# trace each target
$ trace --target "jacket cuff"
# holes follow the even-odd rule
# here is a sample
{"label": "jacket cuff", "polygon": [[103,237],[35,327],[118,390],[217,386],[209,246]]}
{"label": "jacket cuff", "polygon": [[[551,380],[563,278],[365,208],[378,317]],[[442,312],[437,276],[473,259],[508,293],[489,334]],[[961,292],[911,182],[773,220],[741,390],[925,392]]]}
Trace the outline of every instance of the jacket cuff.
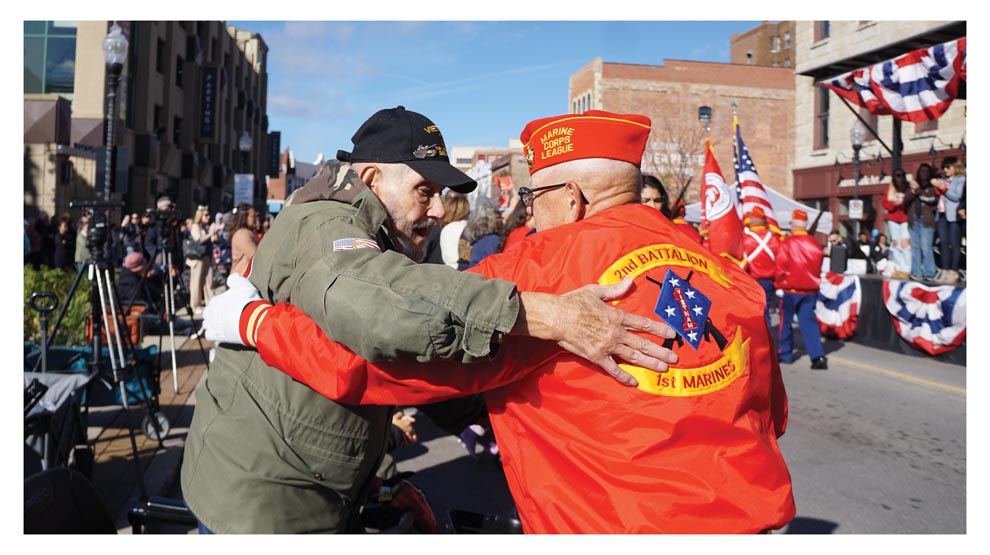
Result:
{"label": "jacket cuff", "polygon": [[241,314],[239,325],[239,331],[241,339],[244,345],[252,347],[256,347],[257,343],[257,333],[269,310],[272,308],[273,304],[264,300],[257,300],[246,305]]}
{"label": "jacket cuff", "polygon": [[[488,357],[496,351],[503,335],[509,333],[516,322],[520,308],[519,296],[514,283],[498,279],[485,279],[474,274],[466,273],[454,301],[455,305],[462,314],[468,313],[467,307],[479,303],[485,303],[488,311],[474,310],[475,318],[465,319],[464,334],[462,345],[464,352],[472,357]],[[494,289],[496,294],[479,294],[482,289],[489,293]],[[474,305],[472,309],[480,308]]]}

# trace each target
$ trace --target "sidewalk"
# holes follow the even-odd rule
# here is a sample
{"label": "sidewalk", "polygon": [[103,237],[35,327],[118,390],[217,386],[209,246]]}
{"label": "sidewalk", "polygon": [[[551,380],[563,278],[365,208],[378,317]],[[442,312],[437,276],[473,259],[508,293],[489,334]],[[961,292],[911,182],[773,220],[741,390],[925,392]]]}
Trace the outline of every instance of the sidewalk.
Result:
{"label": "sidewalk", "polygon": [[[142,422],[148,411],[144,403],[132,405],[127,409],[119,405],[91,407],[88,422],[88,436],[94,452],[94,466],[91,481],[114,520],[119,533],[131,534],[131,527],[127,517],[130,509],[143,499],[155,496],[178,498],[178,479],[185,439],[191,419],[195,402],[194,391],[207,374],[206,360],[213,343],[203,339],[194,339],[188,336],[188,320],[182,312],[177,318],[175,337],[175,357],[178,394],[174,390],[171,341],[167,327],[163,336],[151,335],[144,337],[141,347],[160,346],[160,382],[159,409],[168,418],[170,427],[161,443],[146,436],[142,430]],[[141,480],[134,462],[135,444],[141,471]],[[182,533],[187,531],[173,527],[159,532]],[[133,430],[134,446],[127,428]]]}

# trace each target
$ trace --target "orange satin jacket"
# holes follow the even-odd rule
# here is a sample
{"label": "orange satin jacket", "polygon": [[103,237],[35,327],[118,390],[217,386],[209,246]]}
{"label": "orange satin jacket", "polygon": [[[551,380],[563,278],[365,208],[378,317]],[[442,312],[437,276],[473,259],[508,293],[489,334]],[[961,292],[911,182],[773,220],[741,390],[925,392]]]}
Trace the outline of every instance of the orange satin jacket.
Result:
{"label": "orange satin jacket", "polygon": [[679,363],[663,374],[622,363],[639,380],[639,387],[622,386],[595,366],[547,342],[525,337],[507,336],[493,360],[467,365],[449,362],[413,363],[408,362],[370,363],[328,339],[310,319],[289,304],[272,306],[257,331],[258,350],[264,361],[334,399],[353,404],[418,404],[484,391],[507,480],[526,533],[753,533],[785,526],[795,515],[790,476],[776,441],[787,425],[787,398],[763,313],[764,292],[750,276],[727,260],[704,249],[653,208],[637,204],[614,207],[575,223],[532,234],[509,253],[489,257],[472,270],[515,282],[520,291],[564,293],[591,283],[615,283],[628,276],[635,280],[632,292],[616,303],[619,308],[670,323],[680,334],[668,343],[679,356]]}

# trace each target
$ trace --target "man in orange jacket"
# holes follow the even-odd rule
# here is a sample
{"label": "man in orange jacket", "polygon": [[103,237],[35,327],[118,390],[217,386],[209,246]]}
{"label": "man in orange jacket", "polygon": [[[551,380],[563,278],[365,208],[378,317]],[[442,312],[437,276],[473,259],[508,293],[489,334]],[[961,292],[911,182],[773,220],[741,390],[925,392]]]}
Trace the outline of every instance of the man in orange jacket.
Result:
{"label": "man in orange jacket", "polygon": [[802,210],[793,210],[791,225],[792,234],[783,241],[775,261],[776,273],[774,286],[784,291],[781,301],[778,353],[780,362],[794,363],[793,317],[797,315],[799,328],[811,361],[811,368],[817,370],[827,370],[827,362],[821,342],[820,330],[814,313],[819,289],[823,256],[822,247],[806,230],[807,214]]}
{"label": "man in orange jacket", "polygon": [[520,188],[521,199],[532,209],[539,232],[526,238],[509,253],[490,256],[472,271],[514,281],[520,291],[563,292],[591,281],[609,285],[632,279],[632,289],[616,305],[632,313],[660,317],[678,332],[668,343],[679,359],[664,373],[653,372],[629,360],[620,365],[639,380],[636,389],[615,383],[592,365],[553,344],[520,336],[506,336],[494,359],[465,366],[454,363],[368,363],[343,346],[328,340],[318,326],[291,305],[253,301],[241,313],[241,338],[268,363],[330,398],[356,404],[418,404],[484,391],[509,486],[526,533],[756,533],[785,526],[795,515],[790,476],[776,441],[786,428],[787,400],[768,329],[763,318],[764,292],[743,270],[702,248],[657,211],[640,204],[640,162],[650,130],[650,119],[639,115],[591,111],[539,119],[528,124],[520,136],[530,165],[531,187]]}
{"label": "man in orange jacket", "polygon": [[765,319],[770,328],[770,308],[774,303],[776,299],[774,292],[774,279],[776,272],[775,262],[780,244],[776,234],[767,227],[766,214],[760,206],[755,206],[749,215],[748,226],[744,229],[743,244],[746,271],[755,279],[765,291],[766,298]]}

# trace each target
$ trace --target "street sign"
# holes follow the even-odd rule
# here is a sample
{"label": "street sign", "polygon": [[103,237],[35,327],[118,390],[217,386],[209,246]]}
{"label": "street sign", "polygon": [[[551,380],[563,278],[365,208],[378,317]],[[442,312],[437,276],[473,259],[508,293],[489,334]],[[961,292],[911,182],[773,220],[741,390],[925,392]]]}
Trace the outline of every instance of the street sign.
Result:
{"label": "street sign", "polygon": [[849,204],[849,218],[856,220],[862,219],[863,215],[863,208],[864,204],[862,199],[850,199]]}

